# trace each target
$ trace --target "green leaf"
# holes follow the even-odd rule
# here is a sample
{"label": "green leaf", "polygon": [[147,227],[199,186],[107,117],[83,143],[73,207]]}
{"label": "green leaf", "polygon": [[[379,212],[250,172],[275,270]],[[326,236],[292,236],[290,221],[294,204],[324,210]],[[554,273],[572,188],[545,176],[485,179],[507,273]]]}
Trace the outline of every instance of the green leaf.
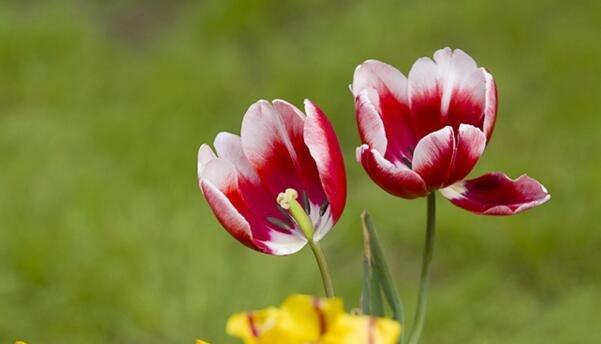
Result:
{"label": "green leaf", "polygon": [[362,223],[364,231],[364,236],[368,236],[371,260],[373,263],[373,269],[376,273],[383,292],[386,299],[393,312],[393,318],[403,324],[404,324],[404,318],[403,307],[395,284],[392,278],[387,262],[385,258],[373,223],[366,209],[361,216]]}
{"label": "green leaf", "polygon": [[376,317],[384,316],[384,309],[382,301],[381,286],[379,279],[379,274],[375,268],[374,263],[371,246],[371,238],[368,231],[366,229],[363,225],[364,250],[363,261],[363,288],[361,296],[361,305],[362,313],[367,315],[378,316]]}

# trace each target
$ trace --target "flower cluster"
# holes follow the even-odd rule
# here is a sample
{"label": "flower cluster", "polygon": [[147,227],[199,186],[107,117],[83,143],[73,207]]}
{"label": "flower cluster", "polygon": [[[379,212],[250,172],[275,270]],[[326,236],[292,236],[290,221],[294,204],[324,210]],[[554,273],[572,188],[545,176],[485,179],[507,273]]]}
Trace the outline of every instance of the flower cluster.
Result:
{"label": "flower cluster", "polygon": [[[248,344],[271,343],[396,343],[398,337],[405,344],[402,332],[403,310],[390,274],[372,225],[364,221],[365,250],[364,255],[364,288],[362,296],[362,316],[343,313],[342,302],[336,299],[325,257],[318,243],[340,219],[345,206],[347,193],[345,168],[341,148],[333,128],[323,111],[306,99],[304,112],[284,100],[260,101],[250,106],[243,118],[240,136],[222,131],[215,137],[214,149],[203,143],[198,152],[198,184],[211,209],[224,228],[241,243],[260,252],[273,255],[289,255],[308,245],[314,253],[324,284],[327,300],[294,294],[279,307],[234,315],[226,326],[228,333],[242,339]],[[525,175],[513,180],[502,172],[491,172],[472,179],[466,179],[489,144],[497,118],[497,88],[492,74],[459,49],[444,48],[435,52],[433,58],[422,57],[413,64],[407,77],[391,65],[375,60],[367,60],[356,68],[350,88],[354,99],[357,124],[362,144],[356,149],[356,158],[371,179],[388,193],[406,199],[427,197],[427,218],[423,265],[414,324],[407,340],[411,344],[418,343],[425,317],[427,287],[435,235],[435,203],[437,191],[456,206],[480,215],[513,215],[542,204],[551,198],[543,184]],[[385,297],[396,321],[379,317],[384,310],[381,292]]]}

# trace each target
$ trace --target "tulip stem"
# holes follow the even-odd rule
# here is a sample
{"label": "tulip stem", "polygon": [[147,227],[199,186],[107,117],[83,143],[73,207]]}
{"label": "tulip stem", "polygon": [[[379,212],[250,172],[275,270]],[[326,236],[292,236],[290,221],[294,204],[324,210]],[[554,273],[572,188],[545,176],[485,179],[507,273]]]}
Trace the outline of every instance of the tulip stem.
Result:
{"label": "tulip stem", "polygon": [[435,228],[436,194],[433,192],[427,196],[427,218],[426,235],[422,261],[421,276],[415,315],[414,322],[409,338],[408,344],[418,344],[425,320],[427,303],[427,295],[434,245],[436,233]]}
{"label": "tulip stem", "polygon": [[308,243],[314,255],[321,274],[322,279],[326,296],[326,297],[331,298],[335,296],[331,276],[328,267],[326,259],[322,249],[319,243],[309,239]]}

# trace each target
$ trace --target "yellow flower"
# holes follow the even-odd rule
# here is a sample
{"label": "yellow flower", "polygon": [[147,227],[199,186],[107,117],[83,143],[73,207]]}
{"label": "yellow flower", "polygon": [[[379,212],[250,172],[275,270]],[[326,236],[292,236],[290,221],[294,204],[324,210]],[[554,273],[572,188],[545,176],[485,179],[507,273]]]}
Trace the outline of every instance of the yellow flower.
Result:
{"label": "yellow flower", "polygon": [[292,295],[286,299],[279,308],[272,307],[262,310],[236,314],[230,317],[227,326],[227,333],[243,340],[245,344],[275,344],[279,343],[296,344],[395,344],[400,334],[401,328],[399,323],[389,319],[347,314],[344,311],[342,300],[338,298],[323,299],[304,295]]}

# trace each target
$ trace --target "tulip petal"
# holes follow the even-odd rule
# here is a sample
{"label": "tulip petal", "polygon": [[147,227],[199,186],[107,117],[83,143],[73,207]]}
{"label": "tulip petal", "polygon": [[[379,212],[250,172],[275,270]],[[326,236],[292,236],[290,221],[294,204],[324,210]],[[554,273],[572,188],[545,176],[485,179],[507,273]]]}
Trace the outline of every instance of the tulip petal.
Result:
{"label": "tulip petal", "polygon": [[287,232],[282,228],[278,228],[267,223],[265,218],[256,215],[249,207],[249,203],[244,199],[243,190],[240,186],[240,179],[235,167],[231,162],[221,158],[215,158],[208,162],[204,168],[200,180],[200,187],[213,212],[221,224],[232,236],[245,245],[258,251],[275,255],[287,255],[298,251],[306,244],[306,240],[296,231],[291,230]]}
{"label": "tulip petal", "polygon": [[242,149],[241,138],[237,135],[225,132],[220,132],[216,137],[214,143],[215,148],[219,157],[230,162],[238,172],[238,180],[237,180],[239,191],[247,206],[254,215],[264,219],[270,218],[286,225],[291,228],[295,227],[288,217],[278,211],[276,199],[263,184],[260,179],[252,168]]}
{"label": "tulip petal", "polygon": [[288,188],[293,188],[300,193],[305,192],[313,204],[321,204],[326,198],[321,186],[316,166],[304,142],[303,136],[304,120],[299,110],[290,104],[279,100],[274,101],[273,105],[266,101],[262,100],[250,106],[244,117],[241,130],[242,148],[251,165],[274,197]]}
{"label": "tulip petal", "polygon": [[[296,157],[296,172],[302,183],[302,191],[306,192],[309,199],[313,204],[321,205],[326,200],[326,196],[316,162],[313,157],[308,146],[305,141],[305,131],[307,116],[293,105],[283,100],[273,100],[273,107],[278,111],[284,124],[294,151],[292,155]],[[299,117],[302,121],[296,121]],[[295,122],[292,126],[288,124]]]}
{"label": "tulip petal", "polygon": [[408,104],[407,91],[407,78],[396,68],[380,61],[371,59],[364,62],[358,66],[355,70],[353,78],[353,83],[351,87],[354,96],[356,97],[365,89],[374,88],[378,93],[387,92],[396,99],[397,103]]}
{"label": "tulip petal", "polygon": [[346,200],[346,177],[343,157],[340,146],[332,126],[322,110],[309,100],[305,100],[305,110],[307,117],[304,128],[304,140],[317,167],[321,184],[329,202],[334,222],[338,220],[344,208]]}
{"label": "tulip petal", "polygon": [[270,308],[256,311],[234,314],[227,320],[226,331],[229,335],[242,339],[247,343],[255,343],[260,339],[270,334],[269,332],[274,330],[275,325],[279,322],[282,316],[282,312],[278,309],[274,307],[268,307]]}
{"label": "tulip petal", "polygon": [[484,69],[483,70],[486,82],[486,103],[484,113],[484,118],[483,129],[487,139],[487,143],[489,142],[496,122],[497,106],[497,90],[495,82],[491,74]]}
{"label": "tulip petal", "polygon": [[456,145],[453,128],[447,126],[429,134],[420,140],[416,146],[412,163],[413,170],[418,173],[427,185],[428,190],[432,190],[437,189],[446,183],[448,179],[450,169],[453,159]]}
{"label": "tulip petal", "polygon": [[199,179],[201,175],[204,169],[204,168],[209,161],[216,158],[216,156],[212,149],[211,149],[209,145],[205,144],[202,144],[199,149],[198,153],[197,166],[197,175]]}
{"label": "tulip petal", "polygon": [[313,343],[320,340],[324,334],[328,332],[333,324],[340,316],[344,314],[344,309],[342,300],[338,298],[321,298],[305,295],[296,294],[288,297],[284,301],[281,306],[281,310],[286,316],[286,322],[289,324],[290,332],[296,332],[296,337],[304,337],[301,343]]}
{"label": "tulip petal", "polygon": [[384,124],[376,108],[371,99],[376,99],[378,94],[374,95],[376,91],[373,89],[365,89],[355,99],[356,116],[360,135],[362,142],[377,150],[382,154],[386,154],[386,149],[388,145]]}
{"label": "tulip petal", "polygon": [[397,344],[401,331],[401,324],[391,319],[366,316],[344,314],[339,316],[329,332],[322,339],[321,343],[326,344],[370,343],[375,344]]}
{"label": "tulip petal", "polygon": [[439,67],[439,74],[443,89],[441,104],[441,112],[446,118],[446,123],[457,129],[461,123],[470,124],[481,128],[486,99],[486,93],[485,76],[483,70],[479,69],[475,61],[467,54],[459,49],[452,50],[448,47],[437,51],[434,55],[434,59]]}
{"label": "tulip petal", "polygon": [[250,106],[243,119],[241,130],[241,138],[243,150],[251,165],[275,197],[287,188],[293,188],[301,191],[301,180],[297,177],[295,165],[294,149],[288,135],[285,125],[289,127],[290,132],[299,127],[302,131],[302,120],[291,117],[289,123],[283,123],[282,119],[271,103],[261,100]]}
{"label": "tulip petal", "polygon": [[512,215],[540,205],[548,201],[551,196],[542,184],[526,175],[523,175],[514,180],[510,179],[507,175],[499,172],[492,172],[471,180],[461,181],[441,190],[441,194],[457,206],[477,214],[490,215]]}
{"label": "tulip petal", "polygon": [[241,140],[239,136],[228,132],[221,132],[217,134],[213,144],[215,148],[217,155],[221,158],[231,162],[235,167],[242,177],[254,183],[260,183],[259,178],[252,168],[242,149]]}
{"label": "tulip petal", "polygon": [[[411,161],[412,153],[416,140],[411,117],[407,92],[407,78],[394,67],[376,60],[368,60],[357,67],[354,75],[352,89],[355,98],[358,121],[363,142],[378,150],[390,161]],[[376,144],[374,137],[384,140],[381,129],[373,124],[378,122],[372,119],[374,109],[381,119],[386,140],[386,149],[383,150],[380,143]],[[367,120],[361,117],[366,117],[372,120]],[[367,128],[366,123],[371,125]]]}
{"label": "tulip petal", "polygon": [[483,132],[478,128],[471,125],[461,124],[459,127],[457,138],[457,148],[451,169],[451,171],[446,185],[452,184],[465,178],[473,168],[478,161],[484,151],[486,144],[486,138]]}
{"label": "tulip petal", "polygon": [[420,175],[413,171],[403,164],[394,164],[386,159],[376,150],[371,148],[367,145],[358,146],[356,153],[358,162],[360,162],[372,180],[386,191],[396,196],[408,199],[411,199],[427,195],[426,185]]}
{"label": "tulip petal", "polygon": [[484,70],[478,68],[475,61],[468,55],[460,49],[452,50],[448,47],[435,52],[433,61],[428,58],[417,59],[409,74],[409,100],[418,137],[422,137],[433,131],[437,130],[446,125],[451,125],[456,131],[461,123],[470,124],[477,127],[482,128],[486,97],[486,83]]}
{"label": "tulip petal", "polygon": [[412,114],[412,118],[417,137],[421,138],[428,134],[441,128],[444,122],[441,113],[442,86],[439,80],[438,66],[429,58],[424,57],[418,59],[413,65],[409,73],[408,82],[408,88],[409,102]]}
{"label": "tulip petal", "polygon": [[[208,163],[203,172],[203,176],[200,181],[200,187],[210,207],[217,218],[224,228],[235,238],[243,244],[256,250],[262,251],[266,249],[265,247],[258,248],[255,243],[250,229],[250,225],[246,219],[239,211],[233,203],[237,201],[239,207],[243,205],[235,191],[237,182],[236,179],[236,172],[230,164],[220,159],[214,159]],[[215,173],[221,173],[217,177]],[[227,193],[232,199],[228,198]]]}

